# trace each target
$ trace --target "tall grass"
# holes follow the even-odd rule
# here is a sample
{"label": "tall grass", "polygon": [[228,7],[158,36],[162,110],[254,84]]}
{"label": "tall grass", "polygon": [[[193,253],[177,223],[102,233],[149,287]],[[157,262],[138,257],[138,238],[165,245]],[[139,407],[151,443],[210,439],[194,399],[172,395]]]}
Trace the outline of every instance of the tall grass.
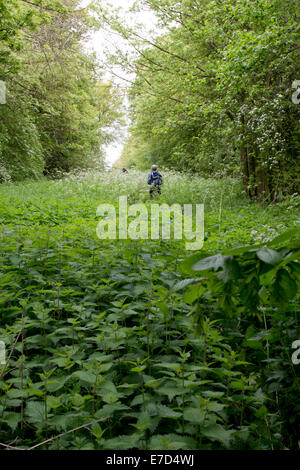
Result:
{"label": "tall grass", "polygon": [[[86,226],[87,236],[94,236],[96,211],[100,203],[111,203],[117,205],[119,196],[127,195],[129,204],[143,202],[150,204],[149,191],[146,172],[132,170],[127,174],[122,174],[118,169],[104,172],[95,171],[83,172],[67,176],[60,180],[49,181],[45,180],[14,184],[8,183],[0,185],[0,222],[4,225],[23,226],[25,220],[28,231],[30,227],[28,221],[39,226],[55,226],[59,231],[66,225]],[[206,242],[204,248],[211,251],[227,246],[260,241],[267,241],[298,223],[299,210],[295,205],[296,197],[289,202],[283,202],[281,206],[263,207],[255,203],[249,203],[244,196],[240,182],[228,177],[221,179],[206,179],[165,170],[161,196],[156,202],[171,204],[204,204],[205,218]]]}

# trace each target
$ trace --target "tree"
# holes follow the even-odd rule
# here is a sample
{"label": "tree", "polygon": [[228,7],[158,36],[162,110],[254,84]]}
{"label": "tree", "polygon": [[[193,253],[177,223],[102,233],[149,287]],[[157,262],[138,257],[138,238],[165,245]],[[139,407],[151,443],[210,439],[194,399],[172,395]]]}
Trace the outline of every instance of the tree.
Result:
{"label": "tree", "polygon": [[51,18],[50,13],[66,10],[61,2],[57,0],[52,1],[44,0],[34,0],[30,1],[24,0],[0,0],[0,79],[4,79],[10,74],[17,70],[19,64],[17,58],[16,53],[22,49],[23,43],[23,34],[25,30],[32,31],[36,29],[42,22],[48,22]]}
{"label": "tree", "polygon": [[[133,44],[137,56],[135,64],[136,78],[131,90],[133,133],[149,141],[149,151],[160,149],[160,160],[169,166],[189,168],[206,174],[218,171],[240,172],[246,194],[249,198],[275,202],[281,192],[293,192],[299,182],[295,176],[298,163],[299,153],[296,142],[299,135],[299,109],[291,102],[292,82],[297,78],[299,58],[299,17],[296,0],[220,0],[216,1],[208,0],[145,0],[137,3],[155,11],[165,32],[153,40],[142,36],[138,30],[130,30],[118,25],[119,18],[112,19],[110,24]],[[125,54],[119,54],[118,62],[131,71],[132,65]]]}
{"label": "tree", "polygon": [[[1,162],[0,179],[21,179],[28,176],[53,175],[59,170],[68,172],[75,168],[88,168],[98,165],[103,165],[103,145],[113,138],[110,126],[121,119],[121,103],[118,91],[111,83],[103,82],[95,55],[84,51],[83,42],[93,26],[88,9],[79,9],[79,0],[64,0],[64,9],[60,11],[47,11],[51,18],[47,23],[43,22],[32,31],[24,30],[22,48],[17,54],[18,70],[13,70],[6,78],[8,93],[7,105],[0,107],[1,122],[0,133],[3,143],[0,153]],[[22,132],[18,132],[18,123],[22,123]],[[13,104],[23,102],[20,108]]]}

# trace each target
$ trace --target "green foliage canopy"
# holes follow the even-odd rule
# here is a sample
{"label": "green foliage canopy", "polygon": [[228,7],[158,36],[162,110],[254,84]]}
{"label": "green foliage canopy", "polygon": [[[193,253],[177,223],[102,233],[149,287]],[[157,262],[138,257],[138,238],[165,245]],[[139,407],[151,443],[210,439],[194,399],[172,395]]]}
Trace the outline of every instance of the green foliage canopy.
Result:
{"label": "green foliage canopy", "polygon": [[[134,151],[130,155],[136,163],[146,158],[180,170],[187,168],[207,175],[228,173],[241,176],[248,198],[272,201],[277,201],[281,192],[291,193],[297,190],[299,157],[299,108],[292,101],[292,85],[299,72],[299,14],[297,1],[261,0],[235,0],[169,1],[141,0],[138,4],[140,8],[147,7],[152,9],[158,17],[164,32],[155,39],[143,38],[138,31],[115,25],[121,20],[117,18],[111,24],[134,45],[137,52],[135,65],[136,79],[131,88]],[[126,68],[130,68],[130,59],[120,53],[117,60]],[[127,147],[123,156],[124,160],[129,150]]]}
{"label": "green foliage canopy", "polygon": [[[111,128],[113,122],[121,122],[121,101],[118,91],[112,83],[103,81],[99,68],[96,56],[85,49],[84,42],[95,26],[89,8],[81,9],[79,0],[65,0],[61,2],[36,2],[24,7],[22,1],[12,3],[15,7],[5,12],[7,22],[5,27],[8,31],[4,45],[8,51],[10,42],[18,44],[17,49],[11,50],[3,62],[0,76],[5,80],[7,91],[7,103],[0,106],[0,181],[19,180],[30,177],[39,177],[44,174],[55,175],[59,172],[68,172],[76,168],[85,168],[103,165],[103,146],[114,138]],[[9,30],[9,21],[21,27]],[[18,18],[22,13],[27,17],[27,23]]]}

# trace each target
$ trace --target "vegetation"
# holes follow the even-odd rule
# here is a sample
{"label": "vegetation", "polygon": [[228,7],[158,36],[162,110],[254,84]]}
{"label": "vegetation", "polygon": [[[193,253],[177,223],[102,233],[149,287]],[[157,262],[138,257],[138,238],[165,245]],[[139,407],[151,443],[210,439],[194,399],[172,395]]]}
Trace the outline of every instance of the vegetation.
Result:
{"label": "vegetation", "polygon": [[[96,235],[98,205],[103,202],[117,203],[118,196],[126,194],[131,204],[146,200],[145,173],[134,172],[125,175],[116,171],[106,174],[90,173],[56,181],[1,185],[0,279],[1,301],[0,339],[6,342],[8,359],[1,369],[0,442],[17,448],[66,449],[298,449],[297,411],[298,371],[292,360],[292,344],[299,336],[299,245],[295,242],[300,228],[295,222],[299,201],[290,199],[277,206],[263,208],[256,204],[250,205],[242,195],[240,184],[228,178],[220,181],[167,173],[161,202],[174,203],[205,202],[205,248],[187,257],[182,240],[100,241]],[[242,243],[251,247],[235,248]]]}
{"label": "vegetation", "polygon": [[[93,0],[85,8],[80,0],[0,0],[0,448],[4,450],[101,450],[105,449],[170,450],[299,450],[300,266],[299,121],[299,14],[297,0],[136,0],[131,11],[150,11],[158,18],[155,32],[144,34],[140,25],[125,24],[126,15],[105,6],[105,0]],[[204,247],[189,253],[183,240],[172,239],[98,239],[99,204],[112,204],[119,222],[119,196],[127,196],[129,205],[142,203],[150,211],[152,203],[204,205]],[[122,66],[129,92],[131,127],[117,170],[107,170],[104,159],[104,147],[118,137],[123,125],[122,85],[103,76],[105,66],[117,77]],[[118,52],[100,62],[87,48],[87,39],[100,28],[117,33],[127,45],[115,41]],[[163,174],[162,194],[150,199],[146,173],[154,162]],[[6,101],[1,98],[5,83]]]}
{"label": "vegetation", "polygon": [[122,155],[122,164],[142,169],[153,160],[169,168],[198,172],[202,175],[240,175],[247,197],[264,201],[278,201],[282,193],[293,194],[299,186],[299,113],[299,108],[292,102],[293,84],[299,74],[299,10],[297,0],[208,0],[198,1],[142,0],[137,3],[139,8],[146,6],[156,13],[165,32],[153,40],[142,36],[138,31],[122,24],[120,18],[114,17],[113,27],[135,47],[135,67],[132,63],[132,57],[120,52],[119,57],[111,58],[130,70],[135,69],[136,78],[131,88],[132,133]]}
{"label": "vegetation", "polygon": [[[12,10],[6,2],[0,2],[4,17],[1,19],[3,41],[0,68],[0,78],[5,82],[7,90],[7,104],[0,107],[0,181],[16,181],[28,178],[39,178],[44,175],[54,176],[63,172],[68,172],[75,168],[103,167],[103,146],[113,139],[112,132],[108,130],[112,123],[120,123],[121,115],[119,94],[112,84],[103,81],[99,72],[96,57],[85,51],[83,41],[93,29],[93,23],[88,9],[78,9],[79,0],[65,0],[61,2],[26,2],[14,0]],[[24,26],[18,32],[10,27],[11,22]]]}

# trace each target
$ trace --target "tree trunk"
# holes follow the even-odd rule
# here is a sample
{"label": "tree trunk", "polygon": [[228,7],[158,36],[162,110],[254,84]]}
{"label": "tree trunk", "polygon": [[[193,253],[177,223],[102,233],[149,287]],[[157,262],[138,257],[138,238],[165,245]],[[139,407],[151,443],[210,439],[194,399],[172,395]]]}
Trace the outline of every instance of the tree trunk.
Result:
{"label": "tree trunk", "polygon": [[247,198],[251,198],[251,195],[249,185],[249,174],[248,157],[248,153],[247,146],[243,143],[240,150],[241,165],[242,171],[242,178],[246,196]]}

